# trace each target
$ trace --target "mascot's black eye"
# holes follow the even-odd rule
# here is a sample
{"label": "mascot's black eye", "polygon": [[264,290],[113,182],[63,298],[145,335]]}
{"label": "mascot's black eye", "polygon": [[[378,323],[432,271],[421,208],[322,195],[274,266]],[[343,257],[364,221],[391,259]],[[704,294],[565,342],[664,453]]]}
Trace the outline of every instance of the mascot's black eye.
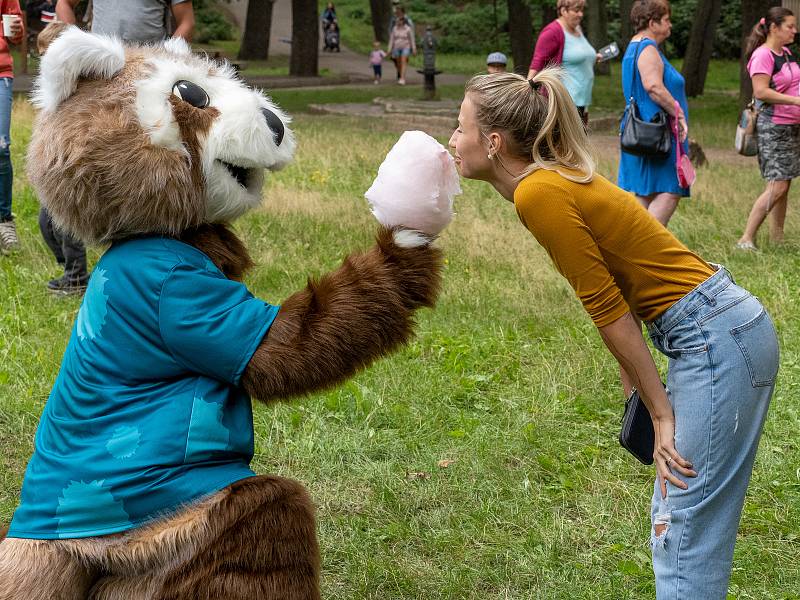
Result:
{"label": "mascot's black eye", "polygon": [[204,108],[208,106],[210,102],[208,95],[204,89],[197,85],[189,81],[181,80],[174,84],[172,91],[173,94],[182,100],[197,108]]}

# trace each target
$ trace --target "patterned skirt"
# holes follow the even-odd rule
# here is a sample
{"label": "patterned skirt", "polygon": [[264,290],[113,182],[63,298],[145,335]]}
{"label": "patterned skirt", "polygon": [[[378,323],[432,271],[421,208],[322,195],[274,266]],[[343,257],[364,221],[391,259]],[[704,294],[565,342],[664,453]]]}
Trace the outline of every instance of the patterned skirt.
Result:
{"label": "patterned skirt", "polygon": [[760,113],[757,120],[758,155],[760,170],[763,179],[769,181],[790,180],[800,176],[800,124],[784,125],[773,123],[770,116]]}

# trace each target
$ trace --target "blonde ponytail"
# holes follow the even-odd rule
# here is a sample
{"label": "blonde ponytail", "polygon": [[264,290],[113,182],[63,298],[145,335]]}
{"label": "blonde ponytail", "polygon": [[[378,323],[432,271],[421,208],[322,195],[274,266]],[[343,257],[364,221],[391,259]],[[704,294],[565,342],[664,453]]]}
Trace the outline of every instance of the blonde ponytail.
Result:
{"label": "blonde ponytail", "polygon": [[529,161],[529,167],[519,176],[519,180],[539,169],[555,170],[564,178],[581,183],[591,182],[595,171],[595,162],[591,152],[587,134],[576,108],[567,90],[561,81],[562,71],[557,68],[546,68],[539,72],[529,81],[520,75],[513,73],[478,75],[468,81],[465,91],[475,104],[479,129],[485,134],[494,131],[504,132],[510,153]]}

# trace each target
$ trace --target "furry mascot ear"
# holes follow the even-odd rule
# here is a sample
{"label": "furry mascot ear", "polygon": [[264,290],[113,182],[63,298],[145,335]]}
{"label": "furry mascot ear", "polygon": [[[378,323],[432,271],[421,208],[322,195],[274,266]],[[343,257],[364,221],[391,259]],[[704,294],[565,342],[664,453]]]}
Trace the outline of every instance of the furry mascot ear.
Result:
{"label": "furry mascot ear", "polygon": [[37,107],[47,112],[54,112],[59,104],[76,92],[78,79],[84,77],[110,78],[125,66],[125,56],[123,44],[115,38],[87,33],[72,25],[58,36],[48,48],[41,61],[40,70],[32,95],[32,103]]}
{"label": "furry mascot ear", "polygon": [[187,42],[182,38],[176,38],[172,37],[165,41],[163,45],[168,52],[178,55],[191,55],[191,50]]}

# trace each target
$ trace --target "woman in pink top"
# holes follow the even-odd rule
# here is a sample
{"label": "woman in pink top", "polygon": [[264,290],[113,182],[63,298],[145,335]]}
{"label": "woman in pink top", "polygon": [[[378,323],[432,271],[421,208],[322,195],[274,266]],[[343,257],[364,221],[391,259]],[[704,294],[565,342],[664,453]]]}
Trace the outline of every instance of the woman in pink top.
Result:
{"label": "woman in pink top", "polygon": [[409,55],[411,54],[416,55],[416,49],[413,29],[409,25],[404,16],[396,21],[391,31],[390,36],[388,51],[396,63],[399,77],[398,82],[399,85],[405,85],[405,73]]}
{"label": "woman in pink top", "polygon": [[12,194],[13,170],[10,152],[10,128],[12,101],[13,73],[13,65],[10,50],[10,44],[20,44],[25,34],[18,0],[0,0],[0,10],[3,14],[16,15],[11,25],[11,36],[3,36],[0,30],[0,254],[17,249],[19,245],[15,224],[12,213]]}
{"label": "woman in pink top", "polygon": [[782,7],[772,7],[753,29],[747,43],[746,54],[749,58],[748,71],[752,79],[753,93],[759,112],[756,125],[757,129],[759,164],[762,177],[767,181],[766,189],[756,200],[748,218],[745,230],[736,246],[743,250],[756,250],[755,237],[767,214],[772,213],[770,235],[773,242],[780,244],[783,240],[789,189],[793,178],[800,176],[800,65],[786,45],[792,43],[796,33],[796,18],[790,10]]}

